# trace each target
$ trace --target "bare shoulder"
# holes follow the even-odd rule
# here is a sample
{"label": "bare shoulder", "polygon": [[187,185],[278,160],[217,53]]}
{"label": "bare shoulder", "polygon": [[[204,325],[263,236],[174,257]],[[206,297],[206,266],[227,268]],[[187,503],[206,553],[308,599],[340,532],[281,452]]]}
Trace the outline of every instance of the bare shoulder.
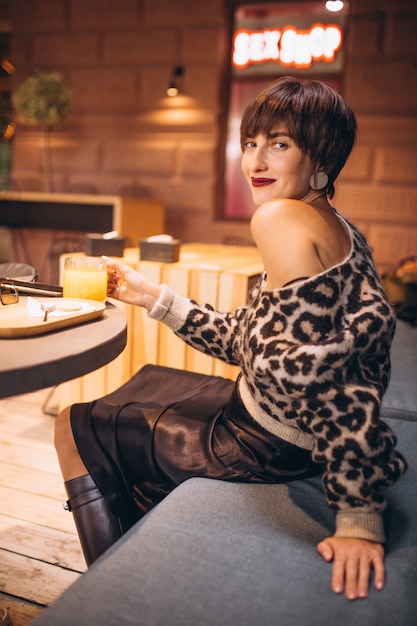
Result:
{"label": "bare shoulder", "polygon": [[325,225],[324,221],[318,210],[307,203],[299,200],[291,199],[277,199],[265,203],[258,208],[253,215],[251,221],[251,232],[257,244],[261,246],[264,242],[268,245],[272,236],[284,243],[289,240],[302,241],[306,242],[315,240],[320,237],[320,233]]}
{"label": "bare shoulder", "polygon": [[281,287],[291,281],[316,275],[339,260],[345,254],[340,252],[338,228],[338,219],[328,210],[323,210],[301,201],[292,199],[276,199],[268,202],[259,207],[252,217],[251,224],[252,234],[262,257],[268,277],[268,286],[272,288]]}
{"label": "bare shoulder", "polygon": [[310,206],[304,202],[293,199],[274,199],[265,203],[258,208],[253,215],[251,221],[251,229],[253,235],[260,234],[266,229],[268,231],[275,226],[279,225],[282,227],[296,225],[302,228],[304,221],[300,222],[300,218],[306,217],[311,210]]}

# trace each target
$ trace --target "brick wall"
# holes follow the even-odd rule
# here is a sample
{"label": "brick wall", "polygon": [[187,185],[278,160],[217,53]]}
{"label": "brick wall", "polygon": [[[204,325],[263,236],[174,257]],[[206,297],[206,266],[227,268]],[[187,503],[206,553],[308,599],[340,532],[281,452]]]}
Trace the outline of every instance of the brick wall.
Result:
{"label": "brick wall", "polygon": [[[163,201],[167,211],[166,230],[184,241],[222,242],[226,236],[249,237],[248,224],[215,220],[215,200],[217,176],[216,158],[219,136],[221,74],[226,50],[226,20],[223,0],[50,0],[12,0],[12,58],[17,67],[16,86],[35,68],[60,71],[73,91],[73,111],[62,127],[53,134],[53,176],[55,192],[77,191],[108,194],[148,194]],[[381,270],[417,250],[416,170],[417,92],[417,8],[414,0],[352,0],[346,54],[345,94],[357,114],[360,128],[358,143],[336,187],[335,206],[358,223],[368,237]],[[28,190],[42,190],[41,132],[20,122],[14,142],[13,187]],[[165,89],[173,66],[184,65],[183,96],[167,99]]]}
{"label": "brick wall", "polygon": [[345,94],[358,117],[359,129],[358,142],[336,186],[335,203],[340,210],[361,226],[373,249],[379,268],[383,270],[405,257],[417,253],[417,98],[417,6],[414,0],[354,0],[351,5],[347,62],[345,77]]}

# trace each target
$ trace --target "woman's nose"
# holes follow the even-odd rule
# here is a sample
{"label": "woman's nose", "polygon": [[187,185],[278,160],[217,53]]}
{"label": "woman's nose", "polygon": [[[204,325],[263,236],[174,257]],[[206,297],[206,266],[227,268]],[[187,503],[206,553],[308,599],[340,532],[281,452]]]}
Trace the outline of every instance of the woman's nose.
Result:
{"label": "woman's nose", "polygon": [[267,168],[267,164],[264,152],[261,148],[256,148],[251,154],[251,167],[252,171],[265,171]]}

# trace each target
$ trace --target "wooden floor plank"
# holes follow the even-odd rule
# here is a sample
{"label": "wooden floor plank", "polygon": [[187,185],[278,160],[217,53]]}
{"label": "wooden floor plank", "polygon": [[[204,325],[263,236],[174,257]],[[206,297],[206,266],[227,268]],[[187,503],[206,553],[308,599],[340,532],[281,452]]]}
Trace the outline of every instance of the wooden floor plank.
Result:
{"label": "wooden floor plank", "polygon": [[0,461],[0,485],[14,489],[20,492],[28,492],[33,494],[42,495],[63,502],[66,500],[66,496],[62,478],[56,474],[42,470],[38,470],[10,464],[6,463]]}
{"label": "wooden floor plank", "polygon": [[2,549],[43,561],[79,572],[85,571],[86,566],[77,535],[18,520],[0,515],[0,544]]}
{"label": "wooden floor plank", "polygon": [[54,423],[50,418],[46,419],[41,417],[32,418],[27,414],[8,414],[4,416],[0,416],[2,426],[0,436],[1,441],[7,437],[15,436],[24,441],[26,440],[27,444],[35,446],[39,444],[47,449],[51,450],[53,447]]}
{"label": "wooden floor plank", "polygon": [[53,444],[53,431],[55,418],[44,414],[42,406],[50,390],[0,400],[0,607],[8,609],[13,626],[28,626],[43,609],[57,597],[85,571],[86,566],[78,540],[72,515],[63,509],[62,504],[66,497],[60,470]]}
{"label": "wooden floor plank", "polygon": [[48,605],[61,594],[71,584],[80,577],[79,573],[68,570],[21,555],[0,550],[0,589],[5,593],[17,598],[24,598],[35,603]]}
{"label": "wooden floor plank", "polygon": [[31,623],[44,609],[36,605],[17,599],[6,596],[0,592],[0,607],[6,609],[11,620],[13,626],[25,626]]}
{"label": "wooden floor plank", "polygon": [[28,416],[19,414],[12,416],[8,415],[4,418],[0,418],[2,426],[0,436],[0,440],[12,441],[18,441],[26,448],[36,448],[43,449],[55,453],[53,443],[53,435],[54,425],[39,418],[35,420],[29,420]]}
{"label": "wooden floor plank", "polygon": [[0,440],[0,459],[4,462],[42,471],[48,471],[59,476],[61,475],[58,462],[55,451],[51,448],[25,446],[25,442],[19,442],[18,437],[13,437],[6,443]]}
{"label": "wooden floor plank", "polygon": [[70,533],[75,533],[74,527],[73,516],[63,509],[62,502],[38,495],[29,493],[20,494],[15,490],[0,485],[0,493],[1,513],[10,517],[23,521],[32,522],[44,526]]}

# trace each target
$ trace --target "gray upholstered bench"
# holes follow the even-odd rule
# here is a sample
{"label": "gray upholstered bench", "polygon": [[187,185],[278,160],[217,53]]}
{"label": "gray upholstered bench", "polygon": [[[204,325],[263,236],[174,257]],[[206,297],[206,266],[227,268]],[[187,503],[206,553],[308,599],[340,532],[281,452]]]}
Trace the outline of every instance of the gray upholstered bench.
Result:
{"label": "gray upholstered bench", "polygon": [[387,584],[382,593],[372,589],[368,600],[350,602],[330,591],[331,565],[325,563],[315,552],[318,541],[333,531],[333,514],[326,508],[320,478],[292,482],[287,485],[256,485],[234,484],[199,478],[189,480],[182,484],[93,565],[83,576],[34,622],[34,626],[86,626],[92,624],[111,626],[256,626],[260,625],[293,626],[415,626],[417,618],[417,329],[399,322],[393,350],[393,377],[384,402],[383,416],[398,435],[399,449],[406,455],[409,465],[408,473],[388,492],[389,508],[386,518],[389,537],[386,556]]}

